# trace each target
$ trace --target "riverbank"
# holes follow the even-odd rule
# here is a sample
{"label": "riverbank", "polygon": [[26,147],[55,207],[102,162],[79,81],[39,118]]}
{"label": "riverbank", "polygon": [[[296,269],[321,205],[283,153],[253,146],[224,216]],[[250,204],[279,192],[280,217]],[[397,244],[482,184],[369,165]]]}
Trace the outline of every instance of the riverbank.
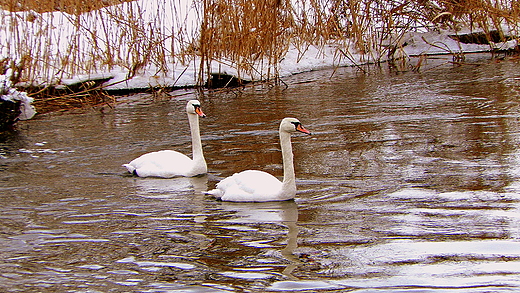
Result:
{"label": "riverbank", "polygon": [[[407,32],[378,41],[371,50],[363,51],[350,42],[329,41],[319,45],[303,45],[299,47],[293,44],[287,45],[286,51],[279,54],[280,58],[274,61],[260,55],[254,63],[247,65],[253,70],[245,71],[241,65],[223,58],[204,61],[204,55],[194,54],[190,56],[191,62],[179,62],[174,59],[169,63],[157,64],[148,60],[152,64],[136,63],[131,67],[119,65],[113,65],[108,69],[102,65],[93,65],[97,70],[89,69],[90,73],[73,75],[68,78],[64,76],[52,82],[23,81],[22,77],[27,68],[24,63],[31,58],[23,58],[17,63],[14,59],[6,58],[2,61],[6,68],[11,68],[12,76],[4,76],[4,80],[12,80],[12,84],[3,84],[3,92],[7,93],[10,87],[19,92],[26,92],[31,99],[32,105],[38,113],[45,113],[89,106],[108,105],[115,102],[117,96],[140,92],[165,93],[184,88],[210,89],[242,86],[254,82],[277,83],[292,75],[310,71],[351,66],[357,67],[361,72],[366,64],[386,64],[393,67],[399,72],[423,70],[425,60],[440,55],[450,55],[454,63],[464,63],[466,54],[487,52],[490,59],[498,58],[519,53],[517,35],[507,27],[484,33],[480,28],[475,31],[468,29],[425,29]],[[5,111],[4,117],[16,117],[4,125],[12,124],[19,118],[11,112],[17,112],[20,105],[10,105],[8,97],[3,99],[8,105],[0,112]],[[41,78],[45,77],[45,73],[41,72]]]}
{"label": "riverbank", "polygon": [[[513,3],[487,0],[469,1],[459,4],[442,1],[379,1],[360,0],[354,5],[347,1],[326,1],[310,4],[306,1],[251,1],[143,0],[127,1],[117,0],[84,2],[77,0],[58,0],[46,5],[34,0],[28,0],[15,4],[0,0],[0,21],[5,24],[0,30],[0,61],[0,75],[10,68],[13,75],[7,76],[13,88],[30,96],[39,113],[112,102],[112,96],[139,91],[166,92],[181,88],[208,88],[238,86],[251,82],[278,82],[291,75],[309,71],[350,66],[362,68],[364,64],[388,63],[399,71],[420,70],[423,63],[408,62],[410,58],[428,58],[433,55],[450,54],[456,62],[463,62],[466,53],[517,50],[519,16]],[[9,85],[1,84],[2,92],[8,92]]]}
{"label": "riverbank", "polygon": [[[247,80],[242,80],[233,75],[215,73],[212,77],[213,83],[208,83],[202,86],[191,85],[177,86],[170,86],[160,85],[144,87],[130,81],[126,81],[124,86],[115,86],[113,80],[118,78],[114,75],[108,76],[79,77],[68,81],[68,85],[63,85],[56,87],[20,87],[11,89],[12,94],[6,96],[9,100],[2,98],[0,105],[0,112],[2,116],[0,123],[0,129],[7,129],[19,120],[31,119],[34,115],[62,111],[66,111],[88,107],[104,109],[111,108],[118,103],[118,97],[140,93],[149,93],[162,99],[177,95],[172,93],[179,90],[199,89],[202,94],[206,91],[217,90],[236,90],[249,85],[254,85],[259,83],[276,85],[284,83],[284,79],[296,74],[308,71],[323,70],[342,67],[340,66],[325,66],[325,62],[319,67],[315,61],[316,66],[306,66],[286,71],[286,76],[280,79],[259,81]],[[390,60],[376,65],[387,67],[396,74],[412,71],[416,72],[427,71],[433,67],[446,66],[462,66],[466,65],[475,66],[483,65],[493,62],[500,62],[506,59],[513,59],[518,58],[518,51],[515,47],[510,49],[484,52],[474,52],[410,56]],[[350,65],[362,73],[366,72],[366,68],[372,65],[368,64]],[[436,59],[442,59],[442,62],[430,62]]]}

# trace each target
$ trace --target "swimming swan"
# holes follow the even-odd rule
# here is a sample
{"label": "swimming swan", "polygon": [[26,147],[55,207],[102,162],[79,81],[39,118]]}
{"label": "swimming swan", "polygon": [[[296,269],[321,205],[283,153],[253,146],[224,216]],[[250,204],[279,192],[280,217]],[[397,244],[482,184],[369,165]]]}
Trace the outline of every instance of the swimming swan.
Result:
{"label": "swimming swan", "polygon": [[293,199],[296,193],[296,186],[290,133],[298,131],[307,134],[311,134],[307,129],[306,130],[297,118],[285,118],[280,122],[279,134],[282,153],[284,178],[282,182],[272,175],[262,171],[254,170],[248,170],[237,173],[224,179],[217,184],[215,189],[211,190],[205,193],[223,201],[244,202],[257,202],[280,201]]}
{"label": "swimming swan", "polygon": [[207,167],[203,154],[199,128],[199,117],[205,117],[205,114],[201,111],[200,102],[196,100],[190,100],[187,104],[186,108],[191,132],[193,160],[181,153],[171,150],[164,150],[145,154],[135,159],[129,163],[123,165],[129,172],[141,177],[155,177],[170,178],[178,176],[183,176],[190,177],[206,173]]}

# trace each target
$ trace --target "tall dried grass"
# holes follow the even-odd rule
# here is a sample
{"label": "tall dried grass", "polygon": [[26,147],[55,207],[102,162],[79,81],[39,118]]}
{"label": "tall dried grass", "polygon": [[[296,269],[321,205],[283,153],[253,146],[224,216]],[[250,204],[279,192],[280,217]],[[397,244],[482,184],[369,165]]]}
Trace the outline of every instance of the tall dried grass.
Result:
{"label": "tall dried grass", "polygon": [[[203,0],[203,16],[198,47],[201,59],[200,72],[199,76],[203,76],[203,71],[209,69],[211,61],[216,60],[224,61],[241,70],[252,76],[256,76],[260,79],[265,79],[276,73],[276,66],[287,50],[291,36],[290,32],[293,22],[289,0],[267,0],[263,1],[235,0],[224,1],[218,0]],[[268,66],[266,71],[258,67]],[[266,72],[266,76],[261,75]]]}
{"label": "tall dried grass", "polygon": [[405,33],[422,28],[459,27],[464,25],[489,31],[500,30],[503,24],[507,24],[517,33],[520,16],[519,0],[378,0],[195,0],[187,3],[181,0],[138,2],[127,0],[53,0],[49,1],[27,0],[12,1],[0,0],[0,21],[4,24],[0,29],[0,38],[7,41],[0,43],[0,58],[9,57],[13,65],[23,69],[19,81],[34,83],[51,84],[78,74],[87,74],[119,68],[126,69],[129,78],[145,69],[154,69],[157,75],[171,74],[172,64],[178,65],[196,62],[199,70],[199,85],[205,83],[212,64],[217,60],[236,68],[238,73],[261,79],[278,77],[278,65],[291,45],[303,54],[310,45],[320,48],[333,44],[337,49],[337,58],[352,58],[349,54],[352,50],[365,55],[367,60],[377,61],[396,52]]}
{"label": "tall dried grass", "polygon": [[[5,24],[0,30],[0,39],[6,39],[0,45],[0,56],[7,56],[24,68],[22,80],[38,83],[56,83],[63,79],[77,75],[108,71],[118,67],[124,68],[131,76],[145,67],[153,67],[158,72],[168,73],[168,64],[172,63],[177,54],[174,43],[182,43],[187,34],[175,32],[174,29],[181,29],[180,20],[175,18],[175,9],[182,7],[180,0],[158,1],[141,5],[136,2],[113,0],[88,2],[77,0],[48,1],[43,4],[35,0],[0,3],[5,10],[0,11],[0,21]],[[110,5],[118,2],[121,5]],[[100,10],[101,4],[106,7]],[[124,6],[120,2],[127,2]],[[38,10],[27,10],[33,8]]]}

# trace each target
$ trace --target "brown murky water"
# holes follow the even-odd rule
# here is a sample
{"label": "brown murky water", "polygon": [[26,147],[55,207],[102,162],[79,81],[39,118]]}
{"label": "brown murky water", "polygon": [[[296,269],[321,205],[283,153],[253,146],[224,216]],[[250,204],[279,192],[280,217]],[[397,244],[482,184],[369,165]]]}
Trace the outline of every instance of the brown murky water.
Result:
{"label": "brown murky water", "polygon": [[[0,291],[23,292],[153,292],[302,291],[339,290],[361,292],[510,292],[520,289],[520,110],[519,106],[520,68],[514,60],[477,66],[443,66],[417,73],[396,74],[373,68],[367,76],[349,68],[300,74],[285,80],[287,87],[252,87],[239,92],[213,93],[202,98],[193,92],[175,92],[176,98],[157,101],[146,95],[128,97],[112,110],[44,115],[19,124],[16,131],[2,135],[0,142]],[[259,204],[218,202],[200,193],[214,186],[217,180],[250,167],[282,176],[277,130],[281,117],[297,116],[314,136],[293,135],[298,192],[296,201]],[[208,117],[201,121],[202,137],[210,173],[203,177],[166,179],[137,178],[126,175],[121,165],[145,152],[171,148],[190,154],[190,140],[184,107],[187,99],[199,98]]]}

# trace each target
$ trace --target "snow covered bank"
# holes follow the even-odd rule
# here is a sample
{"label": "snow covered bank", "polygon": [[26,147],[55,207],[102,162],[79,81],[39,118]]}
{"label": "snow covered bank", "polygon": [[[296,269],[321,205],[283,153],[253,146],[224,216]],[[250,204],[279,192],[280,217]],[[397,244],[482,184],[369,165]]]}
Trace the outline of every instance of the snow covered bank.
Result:
{"label": "snow covered bank", "polygon": [[[0,11],[0,21],[6,24],[0,30],[0,45],[0,59],[20,60],[27,56],[26,82],[36,86],[72,84],[102,75],[114,77],[104,85],[109,89],[138,89],[154,87],[182,87],[200,85],[213,73],[223,73],[247,80],[260,80],[338,66],[348,66],[385,61],[390,47],[398,48],[396,53],[405,56],[488,51],[492,48],[487,44],[464,44],[448,36],[470,32],[439,29],[450,26],[437,21],[448,14],[446,3],[433,1],[427,8],[415,1],[360,1],[357,9],[339,1],[323,1],[310,6],[307,0],[293,0],[271,7],[273,11],[265,12],[269,19],[254,18],[263,13],[255,10],[254,5],[264,5],[266,1],[242,6],[232,1],[215,2],[220,10],[207,15],[212,8],[204,5],[204,1],[188,0],[135,0],[107,6],[99,9],[73,14],[69,10],[43,12],[27,11]],[[206,55],[200,46],[214,47],[213,42],[221,44],[235,42],[240,43],[221,48],[233,51]],[[259,41],[247,44],[247,48],[258,46],[258,50],[248,50],[259,56],[243,56],[233,50],[247,39]],[[504,33],[519,34],[508,30],[505,14],[493,19],[493,25],[501,25]],[[328,29],[327,22],[335,24],[330,32],[313,32],[317,37],[311,38],[304,33],[317,29]],[[504,49],[516,46],[516,40],[496,45]],[[221,32],[206,39],[204,29]],[[496,13],[510,9],[507,3],[496,8]],[[452,27],[464,27],[463,23],[454,21]],[[353,23],[353,14],[366,13],[357,15],[359,24]],[[481,28],[471,25],[476,32],[494,27]],[[280,34],[272,34],[272,29],[279,30]],[[244,13],[249,13],[247,18],[242,19]],[[360,41],[365,46],[360,50]],[[277,47],[268,47],[271,42]],[[343,7],[332,7],[334,3]],[[266,36],[274,38],[265,41]]]}
{"label": "snow covered bank", "polygon": [[[54,86],[58,89],[71,88],[75,85],[89,81],[104,80],[100,86],[106,90],[141,90],[153,88],[176,88],[197,86],[200,61],[195,60],[186,66],[176,63],[169,63],[167,73],[157,73],[161,71],[157,67],[149,66],[130,76],[129,71],[123,68],[114,69],[106,72],[102,71],[90,74],[83,74],[66,79],[62,79],[60,83]],[[322,47],[310,46],[303,51],[291,46],[275,70],[277,71],[277,76],[281,78],[304,72],[337,67],[354,66],[377,62],[388,61],[389,55],[374,55],[357,53],[347,45],[332,44]],[[451,31],[433,31],[431,32],[423,32],[407,33],[396,43],[402,47],[397,48],[394,58],[425,55],[454,54],[488,52],[493,49],[508,50],[517,48],[519,43],[514,39],[500,43],[492,44],[481,44],[463,43],[457,40],[453,35],[464,35],[464,31],[456,33]],[[5,75],[0,77],[0,84],[4,84],[2,99],[6,103],[19,104],[18,115],[13,117],[13,121],[29,119],[34,116],[35,111],[32,105],[33,99],[27,96],[26,92],[21,92],[14,89]],[[271,68],[262,67],[261,63],[257,67],[265,70],[258,71],[256,75],[246,75],[227,63],[212,61],[209,74],[224,74],[232,76],[238,76],[245,81],[256,81],[261,80],[268,74],[264,71]],[[465,32],[470,33],[469,29]]]}
{"label": "snow covered bank", "polygon": [[[348,47],[337,44],[332,44],[320,48],[310,45],[304,52],[292,45],[276,69],[280,78],[300,73],[328,68],[360,65],[377,62],[384,62],[388,60],[388,55],[378,55],[360,54]],[[493,49],[508,50],[516,48],[518,44],[516,40],[493,44],[482,44],[462,43],[450,36],[470,33],[469,29],[462,32],[445,31],[406,33],[399,42],[403,46],[399,49],[401,56],[411,56],[489,52]],[[169,75],[156,75],[157,68],[152,67],[139,73],[131,79],[127,79],[128,72],[121,70],[111,71],[113,78],[106,83],[106,89],[125,89],[159,87],[187,87],[196,85],[200,62],[196,61],[187,66],[170,64]],[[262,80],[262,76],[266,76],[267,67],[253,75],[245,75],[238,72],[236,68],[225,63],[214,61],[211,65],[210,73],[215,74],[220,73],[238,77],[249,81]],[[74,83],[86,78],[86,76],[77,76],[79,77],[63,81],[67,83]],[[260,64],[256,68],[263,68]]]}
{"label": "snow covered bank", "polygon": [[[319,1],[312,5],[306,0],[248,2],[216,1],[208,6],[206,1],[188,0],[136,0],[119,2],[96,10],[89,9],[76,13],[66,10],[52,9],[41,12],[30,10],[0,11],[0,20],[7,25],[0,27],[0,60],[22,60],[24,81],[16,85],[18,89],[31,86],[40,89],[48,86],[57,89],[70,90],[75,85],[95,80],[106,79],[100,86],[107,90],[123,90],[201,86],[213,74],[223,74],[249,81],[254,81],[285,77],[303,72],[335,67],[360,65],[385,61],[394,58],[423,55],[450,54],[458,55],[469,52],[487,52],[494,49],[518,48],[517,36],[492,44],[466,43],[453,36],[476,31],[488,31],[500,25],[501,34],[520,35],[506,25],[516,22],[507,20],[509,7],[506,3],[494,10],[503,13],[493,19],[493,24],[486,28],[461,30],[465,25],[460,21],[440,22],[440,18],[453,14],[445,11],[454,8],[441,1],[427,2],[433,4],[425,8],[423,1],[359,1],[359,7],[346,5],[348,1]],[[10,85],[3,91],[14,97],[24,94],[9,91]],[[466,14],[478,13],[468,7]],[[458,27],[457,31],[443,28]],[[25,101],[27,97],[17,97]]]}

